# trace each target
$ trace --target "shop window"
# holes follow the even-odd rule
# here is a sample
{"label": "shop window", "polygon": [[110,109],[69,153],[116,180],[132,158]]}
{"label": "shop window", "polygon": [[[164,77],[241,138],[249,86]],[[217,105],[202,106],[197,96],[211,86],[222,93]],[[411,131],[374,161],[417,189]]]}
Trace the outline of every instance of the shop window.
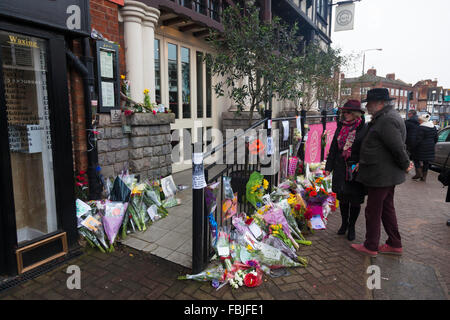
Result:
{"label": "shop window", "polygon": [[154,45],[154,49],[155,69],[155,99],[157,104],[161,104],[162,103],[161,96],[161,71],[160,50],[160,40],[156,39],[155,40]]}
{"label": "shop window", "polygon": [[181,47],[181,59],[182,75],[181,73],[182,79],[182,98],[183,118],[191,118],[191,104],[190,99],[191,101],[190,86],[190,50],[187,48]]}
{"label": "shop window", "polygon": [[203,116],[203,105],[204,107],[203,100],[203,53],[198,51],[196,53],[196,68],[197,90],[197,118],[202,118]]}
{"label": "shop window", "polygon": [[175,118],[179,118],[178,105],[178,60],[177,45],[172,44],[168,42],[168,63],[169,97],[169,107],[171,111],[175,114]]}
{"label": "shop window", "polygon": [[47,42],[38,38],[0,31],[0,41],[4,81],[11,169],[12,176],[18,244],[29,241],[56,231],[58,227],[56,209],[52,139],[50,124],[50,115],[48,99],[47,82],[48,75],[47,64]]}

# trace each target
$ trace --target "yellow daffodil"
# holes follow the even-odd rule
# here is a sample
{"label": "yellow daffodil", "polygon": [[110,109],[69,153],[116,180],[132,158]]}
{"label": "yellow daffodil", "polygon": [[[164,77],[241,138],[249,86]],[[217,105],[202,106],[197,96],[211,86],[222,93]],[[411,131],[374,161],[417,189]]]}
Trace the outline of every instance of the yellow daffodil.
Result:
{"label": "yellow daffodil", "polygon": [[143,93],[146,94],[150,93],[149,92],[148,88],[147,90],[146,88]]}
{"label": "yellow daffodil", "polygon": [[264,189],[268,189],[269,184],[267,180],[265,178],[263,181],[263,187]]}
{"label": "yellow daffodil", "polygon": [[122,80],[125,80],[125,75],[122,75],[120,76]]}
{"label": "yellow daffodil", "polygon": [[273,234],[279,234],[279,231],[273,231]]}
{"label": "yellow daffodil", "polygon": [[254,250],[253,249],[253,247],[249,245],[246,246],[248,247],[246,247],[248,251]]}

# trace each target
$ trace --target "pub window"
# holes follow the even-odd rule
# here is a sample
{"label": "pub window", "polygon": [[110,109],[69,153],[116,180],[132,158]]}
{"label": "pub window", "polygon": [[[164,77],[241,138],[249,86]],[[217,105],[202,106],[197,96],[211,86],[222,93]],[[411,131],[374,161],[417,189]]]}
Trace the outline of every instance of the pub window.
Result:
{"label": "pub window", "polygon": [[220,20],[220,5],[219,1],[215,0],[209,0],[209,7],[210,17],[215,20],[218,21]]}
{"label": "pub window", "polygon": [[179,114],[178,109],[178,77],[177,66],[178,62],[177,45],[172,44],[168,43],[168,76],[169,86],[168,85],[169,92],[169,107],[171,111],[175,114],[175,118],[178,118]]}
{"label": "pub window", "polygon": [[317,12],[326,22],[328,0],[317,0]]}
{"label": "pub window", "polygon": [[203,53],[198,51],[196,53],[196,67],[197,89],[197,118],[202,118],[203,116],[203,105],[204,107],[203,100]]}
{"label": "pub window", "polygon": [[206,8],[204,4],[204,0],[195,0],[191,1],[194,3],[194,8],[196,12],[206,15]]}
{"label": "pub window", "polygon": [[157,104],[161,104],[162,100],[161,99],[161,71],[160,50],[160,40],[156,39],[155,38],[154,46],[154,50],[155,50],[154,54],[155,62],[155,99]]}
{"label": "pub window", "polygon": [[190,50],[187,48],[181,47],[181,55],[182,77],[182,96],[183,114],[183,118],[191,118],[191,104],[190,99],[191,101],[190,88]]}
{"label": "pub window", "polygon": [[212,79],[211,68],[210,63],[207,62],[206,65],[206,117],[211,119],[212,115]]}

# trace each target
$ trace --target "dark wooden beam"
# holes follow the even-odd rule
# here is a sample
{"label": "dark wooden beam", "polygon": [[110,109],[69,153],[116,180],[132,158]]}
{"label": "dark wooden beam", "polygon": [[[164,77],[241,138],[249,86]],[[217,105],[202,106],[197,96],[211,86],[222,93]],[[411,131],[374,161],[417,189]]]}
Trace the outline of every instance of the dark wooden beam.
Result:
{"label": "dark wooden beam", "polygon": [[192,34],[196,37],[201,37],[208,36],[209,34],[209,29],[206,29],[201,31],[195,32]]}
{"label": "dark wooden beam", "polygon": [[187,22],[187,19],[182,17],[177,17],[169,19],[163,21],[162,24],[165,26],[170,26],[176,24],[182,23],[183,22]]}
{"label": "dark wooden beam", "polygon": [[195,23],[192,23],[192,24],[184,26],[178,28],[180,32],[184,32],[196,29],[202,29],[206,27],[206,26]]}

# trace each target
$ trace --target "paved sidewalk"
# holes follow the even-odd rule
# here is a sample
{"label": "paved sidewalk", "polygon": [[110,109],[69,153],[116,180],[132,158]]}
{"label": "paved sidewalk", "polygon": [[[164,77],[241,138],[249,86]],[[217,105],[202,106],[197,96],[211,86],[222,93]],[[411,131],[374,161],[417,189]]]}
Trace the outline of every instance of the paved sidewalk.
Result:
{"label": "paved sidewalk", "polygon": [[[350,300],[361,299],[448,299],[448,289],[450,285],[450,228],[445,225],[450,216],[450,205],[444,202],[446,189],[442,189],[436,179],[438,174],[430,172],[427,184],[410,181],[410,175],[407,182],[396,189],[395,203],[404,247],[404,257],[379,257],[371,259],[354,251],[349,247],[350,243],[345,237],[335,234],[340,224],[340,213],[330,214],[328,228],[307,237],[314,243],[309,247],[301,247],[300,254],[308,258],[310,263],[307,268],[288,269],[290,275],[278,278],[264,277],[264,281],[259,288],[243,288],[233,291],[228,285],[217,292],[209,282],[179,281],[176,277],[190,272],[188,268],[145,252],[122,246],[114,253],[104,254],[89,248],[84,255],[74,259],[50,272],[6,291],[0,292],[0,299],[193,299],[252,300],[315,299],[319,300],[328,299]],[[366,285],[368,275],[366,271],[368,266],[374,264],[381,266],[381,290],[369,290]],[[66,271],[67,267],[73,264],[81,267],[81,290],[67,290],[66,282],[69,275]],[[357,223],[357,237],[354,242],[361,243],[364,239],[365,219],[363,211]],[[427,288],[419,288],[425,282],[429,284]],[[381,240],[385,241],[386,237],[383,231]]]}

